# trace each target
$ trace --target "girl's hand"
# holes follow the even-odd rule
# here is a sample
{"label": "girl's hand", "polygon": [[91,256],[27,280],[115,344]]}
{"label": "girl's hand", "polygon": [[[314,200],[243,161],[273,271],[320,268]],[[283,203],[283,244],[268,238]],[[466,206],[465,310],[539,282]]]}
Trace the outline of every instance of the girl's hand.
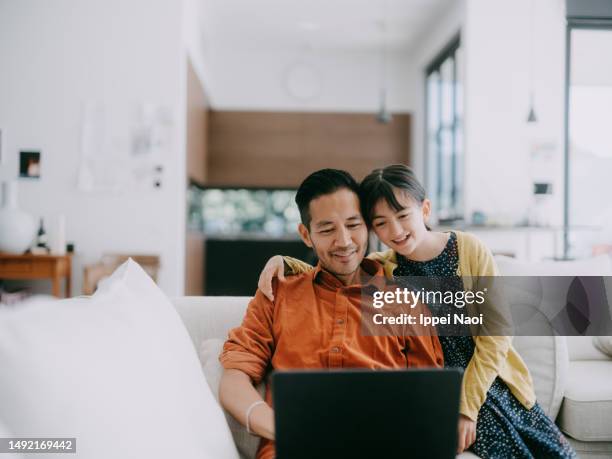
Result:
{"label": "girl's hand", "polygon": [[458,443],[457,454],[461,453],[468,448],[475,442],[476,436],[476,422],[461,413],[459,416],[458,433]]}
{"label": "girl's hand", "polygon": [[284,265],[283,256],[277,255],[270,258],[264,267],[260,275],[258,283],[258,288],[270,301],[274,301],[274,298],[272,286],[272,281],[276,276],[280,280],[285,280],[284,273]]}

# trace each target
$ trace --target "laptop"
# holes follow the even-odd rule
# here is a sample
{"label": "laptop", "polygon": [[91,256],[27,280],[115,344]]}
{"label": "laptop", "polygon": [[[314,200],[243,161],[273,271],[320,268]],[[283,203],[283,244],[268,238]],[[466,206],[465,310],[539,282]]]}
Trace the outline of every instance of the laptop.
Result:
{"label": "laptop", "polygon": [[447,369],[367,370],[346,370],[282,371],[273,373],[272,385],[275,419],[276,459],[349,458],[405,458],[450,459],[456,457],[458,417],[461,371]]}

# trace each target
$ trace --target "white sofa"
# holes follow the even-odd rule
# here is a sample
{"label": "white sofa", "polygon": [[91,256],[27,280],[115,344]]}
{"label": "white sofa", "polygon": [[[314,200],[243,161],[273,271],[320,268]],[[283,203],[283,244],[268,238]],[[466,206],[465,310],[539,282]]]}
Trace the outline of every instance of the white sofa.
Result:
{"label": "white sofa", "polygon": [[[550,336],[518,336],[514,338],[514,345],[525,360],[533,376],[538,401],[548,415],[554,419],[569,439],[580,456],[586,458],[612,458],[612,359],[594,347],[591,337],[560,337],[551,332]],[[173,302],[184,322],[199,353],[202,341],[214,338],[224,341],[230,328],[238,326],[242,320],[249,298],[245,297],[177,297]],[[566,276],[583,275],[612,276],[612,264],[610,258],[605,256],[577,262],[527,264],[503,257],[496,257],[502,276]],[[204,370],[212,390],[216,393],[219,383],[210,366]],[[236,438],[237,426],[231,426]],[[607,292],[610,299],[612,304],[612,292]],[[547,323],[546,318],[541,316],[542,323]]]}
{"label": "white sofa", "polygon": [[590,337],[567,337],[569,352],[569,368],[567,380],[565,385],[563,402],[556,422],[566,434],[580,456],[586,458],[612,458],[612,358],[596,349]]}
{"label": "white sofa", "polygon": [[[596,350],[591,343],[590,338],[578,339],[570,338],[570,348],[565,337],[535,337],[515,337],[515,345],[526,361],[533,375],[539,402],[548,414],[555,418],[560,411],[558,422],[571,439],[581,457],[596,458],[612,458],[612,360]],[[229,329],[239,325],[244,314],[249,298],[245,297],[182,297],[172,300],[191,336],[195,348],[199,351],[204,340],[212,339],[225,340]],[[218,376],[211,376],[211,370],[205,368],[205,373],[214,393],[218,384]],[[249,457],[240,451],[243,458]],[[474,456],[469,454],[464,457]]]}
{"label": "white sofa", "polygon": [[[545,389],[546,372],[554,374],[556,379],[555,402],[547,412],[553,417],[572,444],[581,458],[612,458],[612,357],[601,352],[594,346],[592,337],[584,336],[556,338],[563,349],[553,367],[530,358],[529,354],[537,355],[540,350],[534,349],[529,345],[538,341],[534,338],[516,337],[515,344],[527,361],[535,381],[538,398],[541,404],[548,395]],[[502,275],[507,276],[604,276],[606,289],[607,303],[603,307],[612,307],[612,257],[605,255],[601,256],[573,261],[528,263],[498,256],[496,260]]]}
{"label": "white sofa", "polygon": [[[174,299],[173,305],[136,264],[129,260],[102,284],[94,296],[57,301],[41,300],[17,308],[0,310],[0,435],[63,437],[69,434],[79,440],[77,457],[92,459],[116,457],[237,459],[238,451],[244,459],[253,457],[258,438],[248,436],[235,420],[224,416],[207,385],[216,393],[221,372],[218,356],[229,329],[240,324],[248,302],[247,297],[185,297]],[[551,336],[515,337],[515,344],[532,372],[540,404],[570,437],[581,457],[612,457],[612,359],[595,349],[590,338],[567,338]],[[501,273],[511,274],[512,266],[500,260]],[[592,265],[593,274],[607,275],[604,266]]]}

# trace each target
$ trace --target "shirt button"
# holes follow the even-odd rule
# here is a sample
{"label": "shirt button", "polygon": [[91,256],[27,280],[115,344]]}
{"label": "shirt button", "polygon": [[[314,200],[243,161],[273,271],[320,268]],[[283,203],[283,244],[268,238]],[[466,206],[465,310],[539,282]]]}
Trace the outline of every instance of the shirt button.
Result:
{"label": "shirt button", "polygon": [[340,325],[344,324],[344,319],[338,319],[337,322],[337,324],[341,324]]}
{"label": "shirt button", "polygon": [[331,350],[331,352],[336,353],[340,352],[340,348],[338,347],[332,347]]}

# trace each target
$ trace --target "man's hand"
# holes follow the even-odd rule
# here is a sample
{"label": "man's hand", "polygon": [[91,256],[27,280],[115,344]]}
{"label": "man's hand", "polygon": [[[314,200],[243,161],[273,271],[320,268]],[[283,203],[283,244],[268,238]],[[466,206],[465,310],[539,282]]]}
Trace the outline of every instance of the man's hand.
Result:
{"label": "man's hand", "polygon": [[461,453],[466,449],[470,447],[475,441],[476,437],[476,422],[461,413],[459,416],[458,433],[458,443],[457,454]]}
{"label": "man's hand", "polygon": [[260,275],[258,283],[258,288],[270,301],[274,301],[274,298],[272,286],[272,280],[277,277],[281,280],[285,280],[284,273],[284,261],[282,256],[277,255],[270,258],[264,267]]}
{"label": "man's hand", "polygon": [[273,409],[268,404],[255,406],[249,418],[249,423],[253,432],[262,437],[271,440],[275,440],[274,413]]}
{"label": "man's hand", "polygon": [[[237,420],[246,427],[246,415],[249,408],[254,402],[262,401],[262,398],[252,384],[250,377],[245,373],[239,370],[231,369],[224,371],[220,382],[219,391],[219,397],[221,405]],[[274,410],[267,404],[257,404],[251,411],[249,417],[249,424],[251,431],[260,436],[274,441],[275,432],[274,423]]]}

